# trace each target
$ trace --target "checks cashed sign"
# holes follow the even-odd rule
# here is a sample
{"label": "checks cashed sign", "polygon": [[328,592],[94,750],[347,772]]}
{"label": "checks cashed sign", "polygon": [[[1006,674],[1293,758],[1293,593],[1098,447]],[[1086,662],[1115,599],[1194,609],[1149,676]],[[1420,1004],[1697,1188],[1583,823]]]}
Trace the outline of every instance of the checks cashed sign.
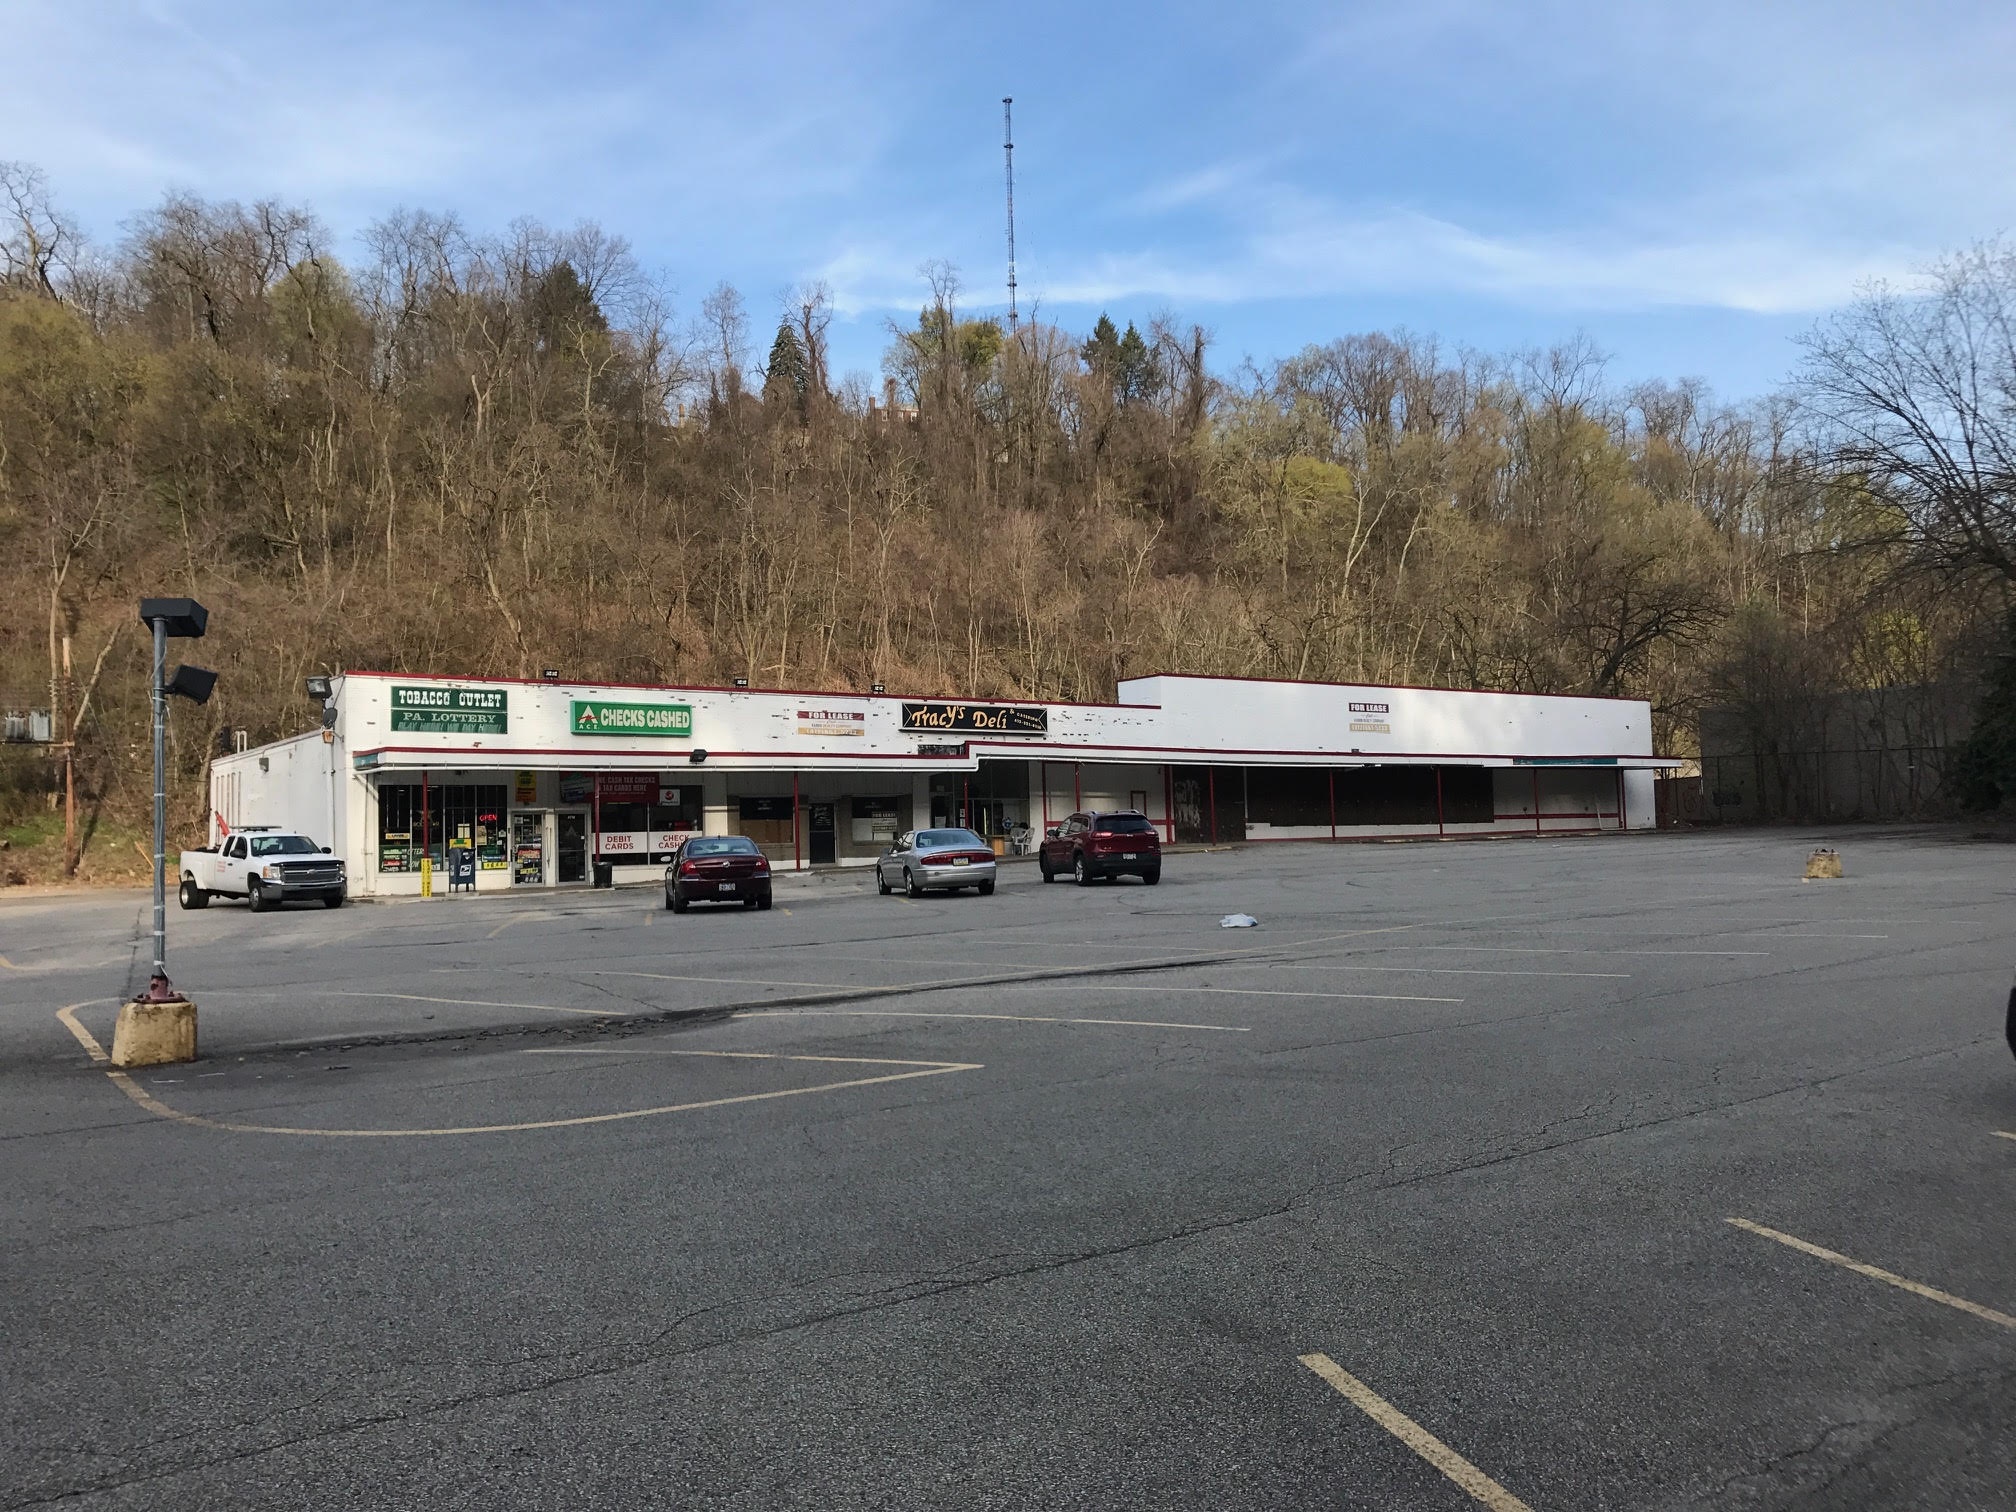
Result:
{"label": "checks cashed sign", "polygon": [[689,739],[693,730],[692,707],[685,704],[618,702],[595,699],[574,699],[571,704],[571,733],[578,736],[614,736]]}

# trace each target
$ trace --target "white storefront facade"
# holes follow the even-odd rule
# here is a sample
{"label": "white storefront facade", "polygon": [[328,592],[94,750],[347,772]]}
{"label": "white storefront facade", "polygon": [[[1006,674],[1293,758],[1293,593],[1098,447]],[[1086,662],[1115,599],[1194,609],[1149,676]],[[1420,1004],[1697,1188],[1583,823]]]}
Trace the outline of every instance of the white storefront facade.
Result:
{"label": "white storefront facade", "polygon": [[1116,703],[1099,705],[352,673],[334,678],[327,728],[214,760],[211,829],[272,823],[327,837],[348,863],[353,895],[417,893],[421,857],[431,857],[439,887],[452,849],[473,855],[478,891],[588,883],[603,861],[617,881],[649,878],[686,833],[747,833],[783,868],[867,863],[903,829],[958,823],[1004,839],[1039,831],[1077,809],[1140,809],[1171,843],[1567,833],[1654,825],[1654,772],[1675,763],[1652,754],[1650,709],[1645,701],[1161,675],[1122,682]]}

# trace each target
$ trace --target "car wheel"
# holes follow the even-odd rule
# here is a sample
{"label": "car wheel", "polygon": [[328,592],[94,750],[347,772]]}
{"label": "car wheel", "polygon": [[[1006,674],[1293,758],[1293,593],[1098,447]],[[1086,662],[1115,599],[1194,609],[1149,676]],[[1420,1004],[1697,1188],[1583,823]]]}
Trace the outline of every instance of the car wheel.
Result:
{"label": "car wheel", "polygon": [[667,911],[673,911],[676,907],[672,891],[668,888],[664,894],[664,909]]}
{"label": "car wheel", "polygon": [[1048,884],[1054,882],[1055,876],[1048,863],[1047,858],[1039,854],[1039,869],[1042,882]]}
{"label": "car wheel", "polygon": [[248,882],[248,899],[250,911],[257,913],[267,911],[272,905],[258,878],[250,878]]}
{"label": "car wheel", "polygon": [[1095,879],[1095,874],[1087,865],[1085,858],[1082,854],[1075,855],[1073,861],[1073,877],[1076,884],[1082,887],[1090,886]]}
{"label": "car wheel", "polygon": [[1141,873],[1144,885],[1153,886],[1159,884],[1160,876],[1160,869],[1158,867]]}
{"label": "car wheel", "polygon": [[886,896],[893,891],[879,862],[876,867],[876,876],[878,894]]}
{"label": "car wheel", "polygon": [[192,879],[184,878],[178,890],[178,900],[183,910],[195,910],[207,907],[210,895],[206,890],[196,885]]}
{"label": "car wheel", "polygon": [[765,894],[760,896],[756,900],[756,906],[759,911],[770,911],[773,905],[772,895]]}
{"label": "car wheel", "polygon": [[911,869],[905,868],[905,887],[906,895],[913,899],[923,898],[924,890]]}
{"label": "car wheel", "polygon": [[995,884],[992,880],[978,885],[977,890],[980,896],[991,896],[995,890]]}
{"label": "car wheel", "polygon": [[673,912],[682,914],[688,911],[690,907],[690,901],[675,892],[670,899],[669,906]]}
{"label": "car wheel", "polygon": [[343,907],[345,900],[345,893],[339,890],[326,893],[322,899],[326,909],[337,909]]}

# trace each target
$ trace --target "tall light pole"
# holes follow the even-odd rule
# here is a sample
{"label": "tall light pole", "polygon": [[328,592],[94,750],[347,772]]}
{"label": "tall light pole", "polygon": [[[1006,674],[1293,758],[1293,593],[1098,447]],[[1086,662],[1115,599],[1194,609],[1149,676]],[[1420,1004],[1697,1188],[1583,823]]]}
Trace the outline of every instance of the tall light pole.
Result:
{"label": "tall light pole", "polygon": [[[216,682],[216,673],[184,664],[170,678],[166,666],[167,641],[171,638],[201,638],[207,626],[207,609],[190,598],[151,598],[140,601],[140,620],[152,631],[151,686],[154,780],[153,846],[153,968],[148,988],[121,1011],[113,1058],[121,1064],[145,1064],[155,1060],[194,1058],[193,1006],[174,988],[167,975],[165,958],[166,770],[167,698],[172,694],[199,704],[207,702]],[[129,1044],[131,1059],[121,1059],[121,1039],[129,1039],[129,1018],[138,1026],[141,1018],[126,1009],[168,1006],[187,1010],[187,1055],[152,1055],[145,1044]]]}

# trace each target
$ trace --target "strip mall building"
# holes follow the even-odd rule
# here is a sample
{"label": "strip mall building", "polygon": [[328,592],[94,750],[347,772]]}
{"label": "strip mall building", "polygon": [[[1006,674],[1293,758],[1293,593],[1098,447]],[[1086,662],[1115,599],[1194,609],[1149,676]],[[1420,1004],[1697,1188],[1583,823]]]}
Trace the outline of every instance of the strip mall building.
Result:
{"label": "strip mall building", "polygon": [[353,673],[335,678],[323,729],[215,759],[211,773],[213,828],[278,824],[324,838],[347,860],[353,895],[417,893],[422,855],[443,875],[449,846],[474,850],[479,890],[586,883],[600,859],[623,881],[650,877],[685,833],[747,833],[782,867],[866,863],[902,830],[958,824],[1001,837],[1055,823],[1076,809],[1140,809],[1171,843],[1540,834],[1652,827],[1655,770],[1675,763],[1654,756],[1646,701],[1162,675],[1125,681],[1114,704],[1011,703],[735,689],[653,687]]}

